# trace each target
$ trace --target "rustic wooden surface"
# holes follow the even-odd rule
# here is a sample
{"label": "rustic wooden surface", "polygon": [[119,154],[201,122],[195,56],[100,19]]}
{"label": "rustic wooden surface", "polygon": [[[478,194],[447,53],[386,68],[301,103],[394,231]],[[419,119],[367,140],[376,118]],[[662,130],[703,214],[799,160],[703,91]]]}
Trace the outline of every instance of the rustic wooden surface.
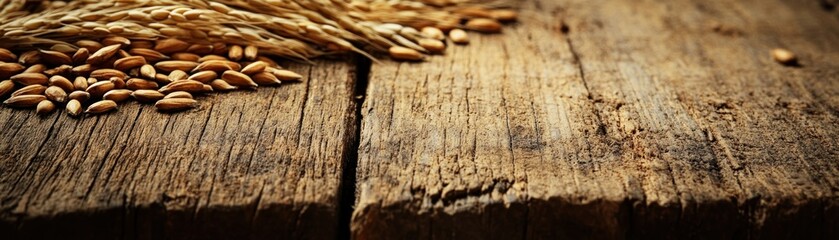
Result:
{"label": "rustic wooden surface", "polygon": [[[839,20],[839,14],[812,1],[776,0],[711,1],[623,0],[525,0],[519,24],[502,35],[474,36],[470,47],[451,47],[444,57],[436,57],[423,64],[389,62],[372,66],[364,104],[357,172],[357,198],[351,228],[357,239],[513,239],[686,237],[693,238],[837,238],[839,222]],[[769,50],[780,46],[800,54],[802,67],[784,67],[770,60]]]}
{"label": "rustic wooden surface", "polygon": [[[521,19],[501,35],[473,35],[470,47],[449,47],[445,57],[433,57],[424,63],[375,62],[369,71],[366,64],[320,61],[314,66],[293,64],[292,69],[306,74],[308,81],[272,88],[203,97],[200,108],[177,114],[159,114],[152,107],[126,103],[117,113],[78,120],[56,113],[40,119],[30,111],[0,108],[0,160],[0,234],[14,238],[160,239],[165,238],[281,238],[310,239],[347,238],[346,227],[356,239],[510,239],[691,237],[695,238],[837,238],[839,222],[839,26],[839,12],[824,1],[766,0],[712,1],[664,0],[522,0]],[[801,55],[801,67],[784,67],[769,59],[770,48],[785,47]],[[351,222],[345,219],[354,203]]]}
{"label": "rustic wooden surface", "polygon": [[193,238],[197,239],[220,238],[224,239],[292,237],[314,239],[335,238],[338,228],[339,192],[345,157],[351,151],[349,144],[355,135],[354,68],[351,64],[321,61],[314,65],[294,65],[290,68],[306,76],[307,81],[273,88],[261,88],[254,92],[238,92],[202,97],[200,108],[177,114],[160,114],[151,107],[129,102],[113,114],[75,119],[62,112],[39,118],[32,111],[0,108],[3,130],[0,145],[0,229],[5,239],[27,238],[134,239]]}

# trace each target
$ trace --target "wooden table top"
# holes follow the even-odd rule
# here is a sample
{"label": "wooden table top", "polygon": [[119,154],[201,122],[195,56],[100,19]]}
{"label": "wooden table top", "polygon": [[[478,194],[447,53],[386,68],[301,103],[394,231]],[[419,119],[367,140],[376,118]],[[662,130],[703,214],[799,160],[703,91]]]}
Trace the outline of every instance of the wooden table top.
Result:
{"label": "wooden table top", "polygon": [[[61,113],[39,118],[30,111],[0,107],[0,215],[0,234],[17,238],[241,238],[474,239],[637,238],[660,237],[723,238],[837,238],[839,222],[839,12],[829,1],[687,0],[523,0],[519,21],[496,35],[473,35],[469,47],[451,45],[443,56],[435,56],[422,63],[318,60],[314,65],[292,64],[289,69],[305,74],[305,82],[204,97],[199,108],[176,114],[161,114],[149,106],[129,102],[112,114],[75,119]],[[799,55],[801,66],[787,67],[774,62],[769,54],[772,48],[787,48]]]}

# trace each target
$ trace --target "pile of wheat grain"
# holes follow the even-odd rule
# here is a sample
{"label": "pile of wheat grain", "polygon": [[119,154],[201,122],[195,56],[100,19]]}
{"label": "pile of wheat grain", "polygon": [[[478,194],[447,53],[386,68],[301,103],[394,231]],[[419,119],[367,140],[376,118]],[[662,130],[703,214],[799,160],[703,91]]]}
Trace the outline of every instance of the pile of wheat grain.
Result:
{"label": "pile of wheat grain", "polygon": [[498,3],[470,0],[424,0],[420,1],[380,0],[188,0],[46,1],[0,0],[0,81],[0,96],[13,95],[4,102],[12,107],[35,107],[39,113],[50,113],[57,103],[63,104],[71,115],[78,115],[84,103],[88,113],[99,113],[114,109],[117,102],[127,100],[131,96],[142,102],[155,102],[160,110],[182,110],[195,106],[196,102],[174,96],[192,96],[178,91],[196,93],[279,84],[283,80],[296,80],[300,75],[283,70],[265,55],[306,61],[322,55],[353,52],[372,57],[369,53],[386,52],[396,60],[421,60],[430,55],[445,51],[447,39],[456,44],[467,44],[469,40],[466,30],[490,33],[501,32],[502,22],[516,20],[515,11],[498,8]]}

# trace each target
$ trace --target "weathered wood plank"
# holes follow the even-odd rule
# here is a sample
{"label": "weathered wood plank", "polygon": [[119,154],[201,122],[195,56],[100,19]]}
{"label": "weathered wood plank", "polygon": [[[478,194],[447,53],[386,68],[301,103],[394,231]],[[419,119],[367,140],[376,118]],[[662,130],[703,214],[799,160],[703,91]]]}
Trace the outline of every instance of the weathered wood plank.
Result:
{"label": "weathered wood plank", "polygon": [[[389,63],[372,65],[363,114],[357,178],[357,201],[352,223],[353,236],[361,239],[422,238],[480,238],[484,239],[585,237],[589,238],[692,237],[826,237],[839,235],[834,229],[839,220],[839,141],[839,44],[839,20],[815,4],[804,4],[793,1],[555,1],[537,0],[524,3],[521,23],[501,36],[474,36],[470,47],[450,47],[445,58],[433,58],[425,64]],[[802,68],[784,67],[773,62],[767,53],[774,47],[787,47],[802,55]],[[713,22],[725,26],[714,31]],[[563,34],[563,24],[571,31]]]}
{"label": "weathered wood plank", "polygon": [[0,232],[22,237],[135,238],[275,238],[282,235],[291,238],[335,238],[338,225],[339,188],[345,159],[355,133],[354,66],[344,63],[321,61],[314,65],[293,65],[290,69],[308,75],[305,82],[289,84],[279,87],[204,96],[199,108],[185,113],[160,114],[151,107],[128,102],[118,112],[102,116],[73,119],[62,113],[39,118],[29,111],[0,108],[0,118],[6,130],[1,133],[4,140],[0,145],[0,190],[2,196]]}

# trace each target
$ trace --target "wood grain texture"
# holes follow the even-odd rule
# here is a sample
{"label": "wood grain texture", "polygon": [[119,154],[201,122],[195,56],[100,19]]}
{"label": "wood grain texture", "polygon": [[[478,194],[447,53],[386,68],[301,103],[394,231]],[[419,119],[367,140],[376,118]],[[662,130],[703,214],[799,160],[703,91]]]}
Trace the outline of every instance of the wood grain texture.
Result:
{"label": "wood grain texture", "polygon": [[130,103],[123,105],[116,113],[73,120],[62,112],[39,118],[32,111],[0,108],[0,119],[5,130],[0,133],[5,140],[0,144],[0,221],[0,232],[13,238],[54,238],[201,239],[214,238],[231,239],[254,238],[334,238],[337,230],[340,181],[345,159],[355,132],[354,67],[346,63],[320,61],[313,65],[293,65],[290,69],[305,75],[306,82],[207,96],[200,99],[200,107],[184,113],[164,114],[155,111],[153,107]]}
{"label": "wood grain texture", "polygon": [[[449,47],[446,57],[433,57],[426,63],[384,63],[372,65],[362,121],[357,180],[357,198],[351,228],[357,239],[463,239],[647,238],[651,237],[718,238],[836,238],[839,215],[839,46],[839,18],[814,2],[788,1],[716,1],[535,0],[523,2],[520,22],[502,35],[474,36],[469,47]],[[773,48],[785,47],[801,55],[802,67],[785,67],[773,62],[768,52]]]}

